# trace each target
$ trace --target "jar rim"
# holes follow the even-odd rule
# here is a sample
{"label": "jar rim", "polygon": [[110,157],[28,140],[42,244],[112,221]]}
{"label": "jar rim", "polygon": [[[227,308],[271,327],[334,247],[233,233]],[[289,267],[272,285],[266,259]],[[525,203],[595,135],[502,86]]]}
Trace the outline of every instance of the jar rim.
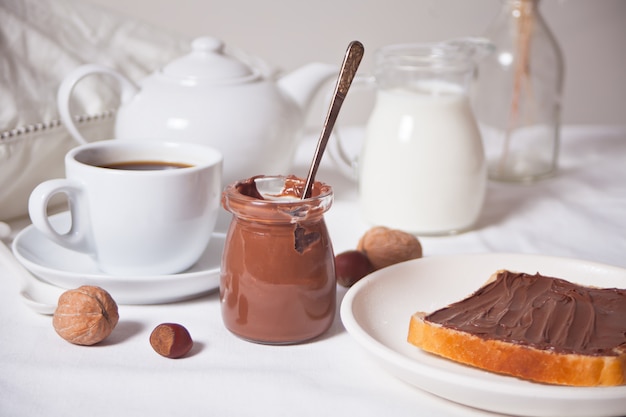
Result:
{"label": "jar rim", "polygon": [[289,179],[298,181],[304,188],[305,180],[291,176],[275,175],[277,176],[260,176],[234,182],[225,188],[222,195],[222,204],[225,209],[237,216],[249,218],[273,218],[277,221],[300,221],[323,215],[332,205],[333,197],[333,190],[331,186],[320,181],[315,181],[313,190],[320,190],[307,199],[292,198],[288,199],[262,199],[241,193],[238,187],[248,181],[253,181],[259,178],[283,180]]}
{"label": "jar rim", "polygon": [[475,65],[477,60],[492,52],[494,48],[492,43],[488,39],[477,37],[467,37],[449,41],[422,43],[405,43],[386,45],[376,51],[376,63],[379,68],[395,67],[402,70],[453,71],[466,71],[472,69]]}

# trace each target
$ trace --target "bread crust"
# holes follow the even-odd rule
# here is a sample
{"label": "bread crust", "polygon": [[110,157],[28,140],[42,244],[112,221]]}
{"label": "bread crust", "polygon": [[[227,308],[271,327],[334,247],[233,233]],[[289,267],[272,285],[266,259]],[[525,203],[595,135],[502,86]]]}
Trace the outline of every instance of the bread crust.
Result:
{"label": "bread crust", "polygon": [[454,361],[497,373],[503,374],[541,383],[574,386],[615,386],[624,384],[626,379],[626,352],[620,352],[615,356],[593,356],[589,355],[558,353],[504,341],[483,338],[423,320],[427,313],[420,312],[413,315],[410,320],[407,342],[426,351]]}

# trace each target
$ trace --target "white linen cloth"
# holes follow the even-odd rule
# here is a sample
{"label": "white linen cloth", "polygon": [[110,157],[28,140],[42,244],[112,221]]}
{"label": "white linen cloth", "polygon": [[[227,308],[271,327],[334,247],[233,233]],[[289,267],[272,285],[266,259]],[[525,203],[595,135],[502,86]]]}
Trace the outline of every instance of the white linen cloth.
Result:
{"label": "white linen cloth", "polygon": [[[58,87],[65,76],[81,64],[96,63],[113,68],[135,81],[139,81],[154,70],[189,51],[190,40],[86,2],[75,0],[3,0],[0,4],[0,220],[14,219],[25,214],[29,194],[40,181],[63,176],[63,156],[69,149],[77,144],[59,120],[56,99]],[[88,140],[107,139],[112,137],[114,116],[120,101],[118,86],[106,77],[88,77],[76,87],[70,103],[81,131]]]}
{"label": "white linen cloth", "polygon": [[[425,393],[393,377],[377,365],[344,330],[338,316],[329,332],[310,343],[291,346],[266,346],[243,341],[229,333],[221,322],[218,293],[182,303],[153,306],[120,306],[120,322],[111,336],[99,345],[88,347],[71,345],[55,334],[49,317],[33,313],[19,300],[19,281],[0,263],[0,416],[91,416],[319,416],[324,415],[385,416],[486,416],[493,415],[452,403]],[[475,230],[454,237],[421,238],[425,256],[482,252],[516,252],[568,257],[611,264],[626,268],[626,127],[570,126],[563,129],[559,172],[556,176],[531,185],[490,183],[483,213]],[[335,187],[335,202],[325,218],[337,253],[355,247],[359,238],[368,227],[358,216],[356,184],[340,176],[326,156],[317,177]],[[159,356],[150,347],[148,339],[153,327],[162,322],[179,322],[187,327],[196,342],[191,354],[183,359],[171,360]],[[295,173],[305,176],[317,136],[311,135],[301,146],[294,169]],[[339,303],[346,290],[339,288]]]}

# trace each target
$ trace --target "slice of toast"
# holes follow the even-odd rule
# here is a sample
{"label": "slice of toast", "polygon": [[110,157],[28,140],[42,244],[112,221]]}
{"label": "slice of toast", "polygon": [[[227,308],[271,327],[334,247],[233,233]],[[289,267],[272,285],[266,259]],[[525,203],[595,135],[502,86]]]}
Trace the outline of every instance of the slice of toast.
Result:
{"label": "slice of toast", "polygon": [[428,352],[465,364],[493,372],[542,383],[573,386],[614,386],[626,383],[626,289],[602,289],[582,286],[557,278],[498,270],[486,284],[469,297],[429,314],[421,312],[414,314],[410,319],[408,342]]}

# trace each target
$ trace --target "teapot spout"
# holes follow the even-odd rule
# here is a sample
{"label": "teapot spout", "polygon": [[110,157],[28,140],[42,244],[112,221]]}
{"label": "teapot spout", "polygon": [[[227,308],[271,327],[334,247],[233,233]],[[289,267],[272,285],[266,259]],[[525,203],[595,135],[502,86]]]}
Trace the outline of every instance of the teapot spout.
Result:
{"label": "teapot spout", "polygon": [[295,102],[304,114],[308,111],[315,96],[325,82],[334,77],[338,74],[339,68],[331,64],[317,63],[310,63],[280,78],[277,83],[279,89],[282,91]]}

